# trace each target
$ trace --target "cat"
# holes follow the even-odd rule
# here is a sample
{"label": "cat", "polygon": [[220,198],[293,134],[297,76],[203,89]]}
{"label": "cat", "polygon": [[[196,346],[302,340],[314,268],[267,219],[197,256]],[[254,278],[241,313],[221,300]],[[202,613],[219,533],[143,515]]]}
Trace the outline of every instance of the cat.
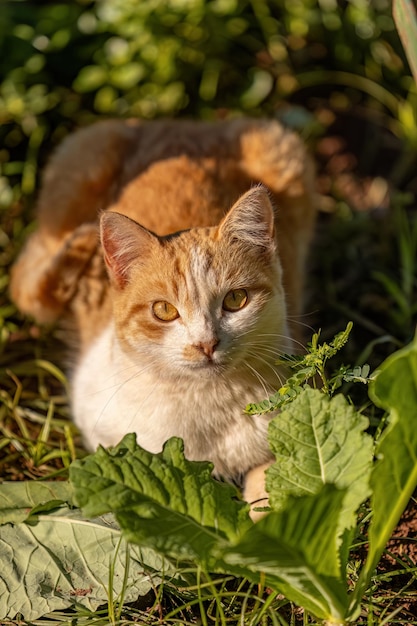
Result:
{"label": "cat", "polygon": [[301,312],[304,265],[315,222],[314,168],[300,139],[276,121],[236,119],[216,122],[111,120],[97,123],[71,135],[61,144],[46,169],[38,201],[38,226],[25,245],[11,272],[11,297],[20,309],[42,324],[60,321],[74,358],[70,376],[72,414],[88,449],[115,445],[127,432],[135,432],[140,445],[152,452],[159,452],[167,439],[175,435],[184,439],[186,457],[192,460],[210,460],[216,476],[242,484],[246,475],[253,475],[255,486],[246,486],[252,500],[264,492],[258,469],[272,460],[267,441],[268,416],[249,416],[242,411],[247,403],[265,398],[281,385],[283,373],[275,364],[280,354],[294,351],[290,324]]}

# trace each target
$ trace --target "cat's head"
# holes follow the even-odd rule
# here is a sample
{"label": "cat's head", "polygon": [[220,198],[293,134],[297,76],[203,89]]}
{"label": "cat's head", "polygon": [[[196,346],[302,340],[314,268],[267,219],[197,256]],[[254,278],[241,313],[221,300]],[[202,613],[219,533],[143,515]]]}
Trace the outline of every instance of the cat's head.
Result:
{"label": "cat's head", "polygon": [[274,233],[274,213],[267,191],[262,187],[255,187],[238,200],[218,226],[192,229],[160,238],[125,216],[112,212],[105,212],[101,218],[101,241],[111,283],[117,336],[124,349],[159,368],[162,376],[182,377],[186,376],[207,378],[245,368],[249,376],[254,368],[264,379],[270,377],[279,349],[288,350],[285,299],[282,284],[282,273]]}

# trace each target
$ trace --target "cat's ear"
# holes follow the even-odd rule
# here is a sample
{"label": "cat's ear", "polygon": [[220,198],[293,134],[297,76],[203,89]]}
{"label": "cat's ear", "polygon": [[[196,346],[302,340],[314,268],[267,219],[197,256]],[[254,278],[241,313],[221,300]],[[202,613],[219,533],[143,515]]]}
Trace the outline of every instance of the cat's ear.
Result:
{"label": "cat's ear", "polygon": [[112,211],[102,213],[100,220],[100,233],[104,259],[106,264],[111,281],[120,288],[124,288],[128,282],[131,268],[137,259],[148,253],[157,240],[157,237],[134,221],[126,216]]}
{"label": "cat's ear", "polygon": [[275,241],[274,234],[275,230],[274,217],[274,210],[267,189],[261,185],[251,189],[240,198],[238,200],[223,219],[219,227],[219,233],[220,237],[240,241],[254,247],[258,247],[262,250],[272,252],[275,248]]}

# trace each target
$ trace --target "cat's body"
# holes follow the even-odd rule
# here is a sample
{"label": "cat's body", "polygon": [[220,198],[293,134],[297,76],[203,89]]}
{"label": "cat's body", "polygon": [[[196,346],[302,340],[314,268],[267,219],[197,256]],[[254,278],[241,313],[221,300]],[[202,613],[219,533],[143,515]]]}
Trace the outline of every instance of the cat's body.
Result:
{"label": "cat's body", "polygon": [[[26,246],[13,270],[11,292],[19,307],[43,323],[60,319],[77,333],[78,345],[72,377],[72,406],[75,420],[89,448],[115,444],[128,432],[136,432],[140,445],[156,453],[170,436],[182,436],[188,458],[213,460],[217,474],[233,480],[271,458],[266,439],[267,417],[245,415],[242,410],[248,402],[261,399],[280,385],[280,374],[275,363],[280,353],[292,350],[287,321],[287,303],[291,315],[299,314],[303,267],[314,220],[311,166],[298,139],[275,122],[239,120],[210,124],[183,122],[110,122],[98,124],[71,137],[63,145],[47,169],[39,202],[39,227]],[[101,239],[98,245],[98,216],[101,211]],[[278,206],[275,216],[270,199]]]}

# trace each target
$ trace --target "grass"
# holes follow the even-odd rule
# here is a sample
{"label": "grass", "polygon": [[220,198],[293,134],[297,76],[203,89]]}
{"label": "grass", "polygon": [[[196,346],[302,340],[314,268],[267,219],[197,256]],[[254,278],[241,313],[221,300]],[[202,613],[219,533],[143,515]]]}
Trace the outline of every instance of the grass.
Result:
{"label": "grass", "polygon": [[10,480],[57,478],[65,473],[69,465],[81,452],[76,436],[75,429],[68,419],[69,415],[65,376],[55,364],[45,356],[53,344],[52,337],[38,336],[37,329],[29,327],[18,333],[10,330],[11,323],[3,319],[4,350],[0,357],[0,471],[3,479]]}

